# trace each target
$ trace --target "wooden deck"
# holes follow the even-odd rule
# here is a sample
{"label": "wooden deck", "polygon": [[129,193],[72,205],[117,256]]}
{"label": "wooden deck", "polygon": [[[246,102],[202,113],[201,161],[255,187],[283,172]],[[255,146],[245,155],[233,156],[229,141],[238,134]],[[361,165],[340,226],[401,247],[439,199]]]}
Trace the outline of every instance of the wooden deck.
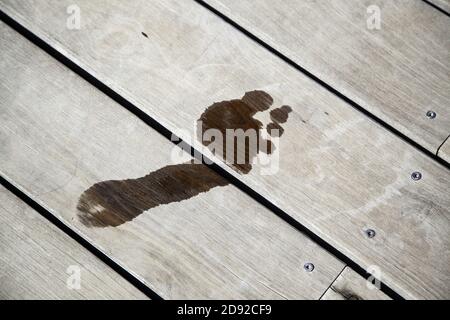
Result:
{"label": "wooden deck", "polygon": [[[0,98],[0,172],[4,183],[20,190],[20,195],[4,188],[0,191],[1,247],[0,298],[148,299],[142,287],[165,299],[450,299],[450,20],[447,0],[422,1],[376,0],[370,4],[381,10],[380,29],[367,27],[368,3],[360,1],[246,1],[224,0],[190,1],[161,0],[126,2],[115,0],[46,0],[26,1],[0,0]],[[247,156],[263,160],[236,166],[199,137],[199,122],[215,130],[256,128],[264,132],[259,141],[272,141],[270,150],[245,150]],[[28,199],[96,249],[91,252],[22,201]],[[71,265],[81,269],[81,289],[69,288]],[[80,9],[80,28],[68,27],[73,7]],[[119,266],[135,281],[129,282],[114,267]],[[98,250],[113,262],[106,263],[95,255]],[[280,129],[281,137],[273,138],[270,128]],[[179,145],[196,150],[194,158]],[[383,283],[381,291],[370,283]]]}

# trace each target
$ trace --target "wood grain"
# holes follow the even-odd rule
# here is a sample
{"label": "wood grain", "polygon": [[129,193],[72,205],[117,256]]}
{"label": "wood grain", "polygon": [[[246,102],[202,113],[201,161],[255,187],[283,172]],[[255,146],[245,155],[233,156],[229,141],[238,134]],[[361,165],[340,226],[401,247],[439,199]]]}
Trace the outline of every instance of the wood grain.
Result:
{"label": "wood grain", "polygon": [[[331,1],[264,0],[255,2],[235,0],[206,0],[206,2],[310,72],[413,140],[435,154],[438,147],[450,133],[450,36],[450,19],[440,12],[422,1],[388,0],[352,1],[343,0]],[[367,28],[367,21],[373,13],[373,5],[379,8],[381,16],[380,30]],[[432,121],[425,115],[431,109],[439,115]]]}
{"label": "wood grain", "polygon": [[[45,219],[2,186],[0,187],[0,299],[4,300],[21,299],[147,299],[145,295],[134,287],[96,257]],[[80,274],[80,287],[68,286],[72,284],[70,276],[74,274],[71,268],[79,268]]]}
{"label": "wood grain", "polygon": [[333,283],[329,289],[325,293],[320,300],[389,300],[391,299],[375,286],[359,275],[349,267],[345,267],[343,271]]}
{"label": "wood grain", "polygon": [[[77,203],[82,193],[95,183],[102,181],[138,178],[167,165],[184,162],[181,151],[144,123],[1,23],[0,68],[1,72],[0,91],[0,152],[1,174],[18,187],[164,298],[254,299],[258,298],[277,299],[318,299],[343,267],[342,263],[296,230],[232,185],[218,187],[187,200],[160,205],[117,227],[98,228],[86,226],[78,217]],[[305,262],[313,262],[317,268],[310,274],[302,268]]]}
{"label": "wood grain", "polygon": [[450,139],[449,137],[440,148],[438,154],[439,157],[445,160],[450,163]]}
{"label": "wood grain", "polygon": [[[450,228],[450,172],[370,120],[300,73],[278,59],[196,3],[172,1],[137,1],[131,6],[120,1],[76,1],[82,12],[82,26],[80,30],[66,30],[66,7],[74,1],[38,1],[22,2],[1,0],[1,8],[25,26],[175,133],[199,149],[203,146],[195,137],[195,123],[207,107],[215,102],[241,98],[246,92],[258,89],[270,93],[275,107],[290,105],[292,109],[289,119],[284,125],[284,134],[280,139],[278,164],[274,158],[275,174],[267,173],[267,167],[261,163],[253,165],[252,171],[245,175],[239,174],[206,150],[202,151],[225,169],[365,268],[374,265],[379,266],[388,285],[406,298],[449,298],[450,240],[448,236]],[[89,183],[115,178],[126,178],[130,174],[96,174],[96,178],[85,178]],[[149,168],[136,167],[135,177],[144,176],[153,166]],[[377,237],[368,239],[364,231],[368,228],[376,229]],[[135,153],[127,155],[137,163],[148,163]],[[411,173],[420,170],[423,178],[419,181],[411,180]],[[104,162],[93,158],[91,150],[82,155],[97,163]],[[75,172],[74,156],[70,156],[71,170]],[[268,112],[258,115],[262,121],[269,118]],[[47,188],[65,183],[54,180]],[[55,195],[47,201],[54,204],[59,197]],[[60,137],[63,141],[61,148],[67,148],[67,139]],[[108,154],[108,159],[125,157],[118,155]],[[72,175],[63,175],[62,180],[70,181]],[[71,208],[75,205],[72,200],[64,206]],[[86,113],[85,122],[94,121]],[[81,130],[77,122],[69,126]],[[111,151],[124,147],[110,146]],[[81,192],[79,185],[75,192]],[[127,169],[132,171],[128,162]]]}

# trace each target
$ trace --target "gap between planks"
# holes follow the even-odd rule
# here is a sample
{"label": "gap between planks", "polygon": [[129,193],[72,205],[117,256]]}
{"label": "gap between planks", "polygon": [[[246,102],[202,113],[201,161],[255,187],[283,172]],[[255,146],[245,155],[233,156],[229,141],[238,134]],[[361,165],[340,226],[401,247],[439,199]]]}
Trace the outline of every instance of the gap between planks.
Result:
{"label": "gap between planks", "polygon": [[[432,163],[430,163],[432,167],[434,167]],[[435,197],[431,196],[431,200],[432,199]],[[402,144],[399,143],[400,147]],[[233,33],[236,37],[237,35]],[[442,202],[438,200],[437,202]],[[350,114],[352,113],[350,112],[349,112]],[[401,166],[404,167],[404,166],[405,165]],[[357,115],[356,117],[358,118]],[[284,68],[283,69],[284,71]],[[403,149],[403,146],[402,147]],[[395,161],[394,162],[395,164]]]}
{"label": "gap between planks", "polygon": [[450,1],[448,0],[421,0],[423,1],[434,8],[438,10],[442,13],[449,17],[450,17]]}
{"label": "gap between planks", "polygon": [[[268,42],[269,37],[264,38],[252,31],[250,26],[244,26],[242,18],[240,21],[233,18],[240,18],[237,12],[235,17],[231,15],[232,9],[228,9],[228,14],[225,14],[215,7],[223,3],[219,0],[193,0],[219,17],[244,34],[250,39],[254,41],[291,66],[302,73],[357,110],[404,141],[405,141],[434,160],[450,169],[450,163],[444,158],[439,157],[435,149],[420,143],[397,127],[395,121],[391,124],[389,119],[381,118],[381,114],[377,114],[373,111],[368,109],[361,104],[360,99],[357,101],[347,93],[343,93],[343,90],[338,88],[330,81],[324,80],[313,71],[309,71],[306,67],[301,65],[293,54],[286,53],[286,48],[281,49],[280,46],[276,46],[276,36],[275,39],[275,45]],[[234,8],[234,13],[240,8]],[[264,13],[269,15],[271,13]]]}
{"label": "gap between planks", "polygon": [[[7,300],[28,299],[146,299],[146,295],[121,276],[91,252],[87,250],[60,228],[37,212],[15,194],[6,189],[5,185],[11,188],[0,176],[0,218],[2,222],[0,226],[0,245],[3,249],[0,258],[3,262],[0,272],[0,297]],[[79,287],[71,287],[69,282],[76,272],[78,267]],[[29,197],[25,200],[29,203]]]}
{"label": "gap between planks", "polygon": [[[169,156],[172,144],[69,70],[52,59],[2,24],[2,45],[3,99],[2,127],[6,139],[2,145],[2,171],[5,176],[24,188],[29,196],[35,198],[51,212],[119,261],[130,272],[143,279],[165,297],[174,298],[244,298],[276,298],[291,297],[318,298],[344,264],[260,205],[231,186],[201,195],[174,207],[161,205],[122,226],[103,229],[90,228],[77,219],[77,202],[81,193],[92,183],[111,178],[111,172],[117,177],[127,177],[149,172],[144,163],[154,168],[171,163]],[[298,263],[311,260],[316,262],[316,272],[307,274]],[[16,77],[10,79],[8,75],[15,72]],[[224,197],[231,203],[222,204]],[[21,75],[29,77],[23,83]],[[30,135],[20,133],[36,131]],[[23,90],[14,90],[17,85]],[[130,143],[130,136],[136,138]],[[18,129],[12,133],[11,127]],[[96,108],[89,108],[92,103]]]}
{"label": "gap between planks", "polygon": [[[77,74],[86,81],[136,116],[150,127],[158,132],[173,144],[182,146],[183,150],[189,150],[192,156],[203,161],[203,163],[222,176],[239,189],[261,204],[290,225],[309,238],[343,262],[363,278],[374,277],[374,275],[368,272],[345,254],[306,227],[268,199],[242,181],[231,174],[222,167],[192,146],[179,138],[175,140],[172,138],[177,135],[115,91],[110,87],[98,79],[68,57],[64,55],[31,31],[29,30],[0,10],[0,20],[4,22],[35,45]],[[398,300],[404,300],[404,298],[383,281],[380,281],[381,287],[381,291],[391,298]],[[151,291],[146,293],[154,299],[163,299],[141,282],[139,286],[142,286]],[[79,236],[74,231],[70,230],[71,234]],[[52,219],[56,223],[61,224],[61,221]],[[8,183],[7,185],[15,189],[12,184]],[[30,201],[35,202],[30,197],[26,196]],[[87,241],[82,238],[79,240]],[[99,250],[94,247],[95,251]],[[113,264],[112,267],[117,268]],[[6,180],[2,179],[7,184]]]}
{"label": "gap between planks", "polygon": [[62,221],[55,215],[42,206],[26,193],[26,191],[10,182],[9,180],[2,175],[0,175],[0,185],[10,192],[33,210],[44,218],[59,230],[77,243],[104,263],[131,285],[144,294],[144,295],[153,300],[162,300],[161,297],[128,271],[92,243],[73,230],[72,228]]}

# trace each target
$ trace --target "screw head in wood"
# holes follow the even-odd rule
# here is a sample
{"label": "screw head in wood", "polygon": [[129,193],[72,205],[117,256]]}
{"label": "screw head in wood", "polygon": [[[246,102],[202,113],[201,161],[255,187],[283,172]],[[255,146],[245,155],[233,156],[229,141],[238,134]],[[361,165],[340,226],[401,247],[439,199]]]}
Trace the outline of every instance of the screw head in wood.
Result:
{"label": "screw head in wood", "polygon": [[422,178],[422,174],[420,172],[416,171],[417,172],[413,172],[411,175],[411,178],[415,181],[417,181],[421,179]]}
{"label": "screw head in wood", "polygon": [[366,231],[365,229],[365,233],[368,238],[374,238],[376,234],[375,230],[371,229],[367,229]]}
{"label": "screw head in wood", "polygon": [[309,263],[305,263],[304,266],[304,270],[307,272],[311,272],[313,271],[315,267],[313,263],[307,262]]}
{"label": "screw head in wood", "polygon": [[436,114],[437,116],[436,112],[430,110],[430,111],[427,112],[426,115],[429,119],[433,119],[436,118]]}

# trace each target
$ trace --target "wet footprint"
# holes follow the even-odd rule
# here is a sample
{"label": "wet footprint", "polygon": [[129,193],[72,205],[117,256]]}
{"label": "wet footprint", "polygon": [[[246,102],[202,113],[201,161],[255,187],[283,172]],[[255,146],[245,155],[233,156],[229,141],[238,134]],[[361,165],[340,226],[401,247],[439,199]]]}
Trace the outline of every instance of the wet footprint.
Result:
{"label": "wet footprint", "polygon": [[[268,93],[258,90],[248,92],[240,99],[219,102],[214,104],[207,108],[198,121],[197,130],[197,138],[215,154],[223,159],[235,169],[242,174],[246,174],[251,171],[254,158],[260,152],[271,154],[275,149],[274,144],[269,140],[264,139],[262,135],[263,124],[258,120],[254,118],[256,113],[265,111],[269,109],[273,103],[273,99]],[[256,143],[252,144],[249,139],[245,141],[245,150],[237,149],[238,143],[237,138],[234,139],[232,160],[227,152],[227,148],[226,131],[229,129],[233,130],[242,129],[243,131],[254,130],[256,138]],[[272,137],[276,136],[280,137],[285,131],[280,124],[286,122],[289,114],[292,110],[289,106],[283,106],[270,111],[272,123],[267,125],[267,131]],[[216,129],[220,131],[223,140],[221,144],[222,148],[217,149],[215,144],[205,138],[205,133],[212,129]],[[238,152],[243,152],[245,156],[241,162],[237,161],[238,157]]]}
{"label": "wet footprint", "polygon": [[[88,227],[116,227],[135,218],[147,210],[157,206],[186,200],[216,187],[229,185],[228,181],[204,164],[197,164],[192,161],[187,163],[166,166],[140,178],[134,179],[104,181],[95,184],[88,189],[80,196],[77,207],[80,221]],[[203,133],[209,129],[219,130],[225,139],[227,129],[255,130],[257,139],[256,146],[251,146],[250,142],[245,144],[245,162],[241,164],[236,163],[232,166],[238,171],[244,174],[248,173],[252,168],[253,158],[260,152],[271,153],[275,150],[272,142],[262,137],[263,124],[253,116],[257,113],[268,110],[273,102],[272,96],[263,91],[252,91],[247,93],[240,99],[215,103],[206,109],[199,120],[203,124],[197,132],[198,137],[206,146],[210,146],[210,141],[203,141]],[[285,105],[270,112],[272,122],[265,127],[270,136],[274,136],[274,129],[278,129],[280,137],[284,131],[280,124],[286,122],[291,108]],[[226,142],[224,138],[223,149],[216,153],[225,155],[226,149]],[[234,148],[234,159],[236,159],[238,150]],[[264,144],[268,146],[263,148]]]}
{"label": "wet footprint", "polygon": [[[284,130],[281,126],[280,123],[284,123],[288,120],[289,114],[292,110],[291,107],[285,105],[279,108],[270,111],[270,115],[271,119],[274,122],[269,123],[266,128],[267,132],[272,136],[276,136],[280,137],[284,134]],[[277,129],[278,131],[274,130]]]}
{"label": "wet footprint", "polygon": [[160,205],[185,200],[216,187],[230,184],[227,180],[205,165],[191,162],[182,164],[166,166],[138,179],[112,180],[96,183],[82,194],[77,205],[80,220],[85,226],[102,227],[110,226],[116,227],[133,219],[145,211]]}

